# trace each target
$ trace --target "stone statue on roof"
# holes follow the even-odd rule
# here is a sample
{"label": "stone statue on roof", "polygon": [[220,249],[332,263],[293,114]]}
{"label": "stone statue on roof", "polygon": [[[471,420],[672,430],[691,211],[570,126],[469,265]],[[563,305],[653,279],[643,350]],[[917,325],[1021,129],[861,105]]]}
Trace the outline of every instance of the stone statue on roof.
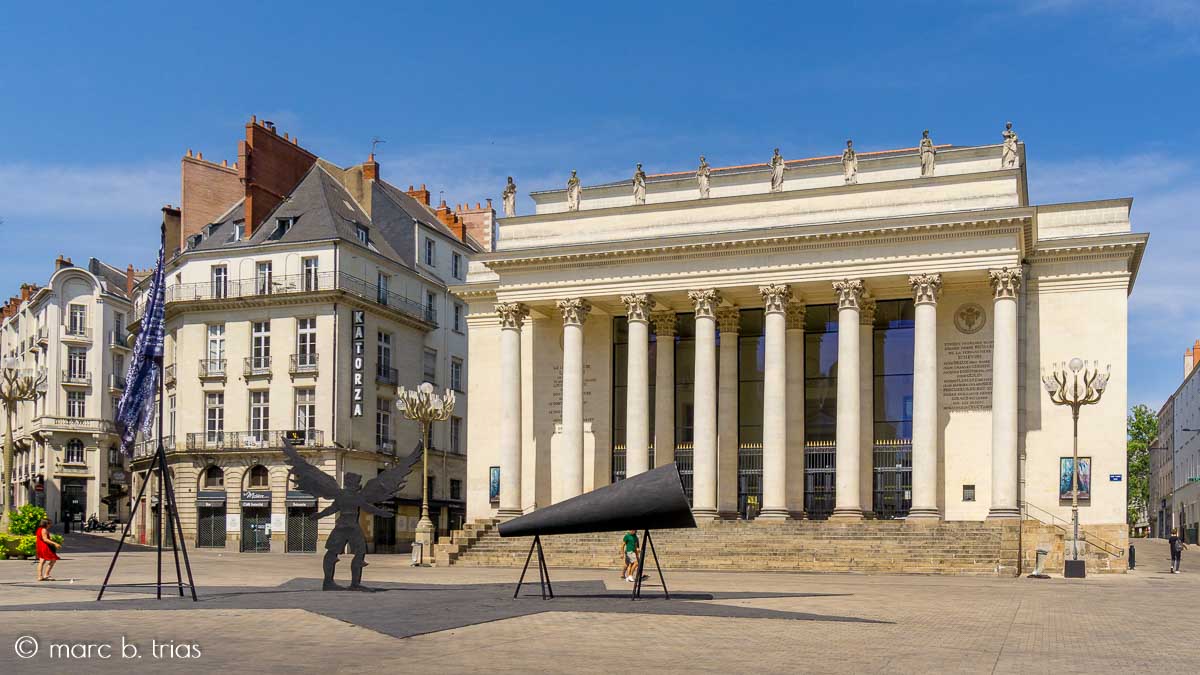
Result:
{"label": "stone statue on roof", "polygon": [[503,209],[505,217],[512,217],[516,216],[515,201],[517,190],[513,178],[509,176],[505,187],[502,194]]}
{"label": "stone statue on roof", "polygon": [[846,144],[846,148],[843,152],[841,162],[843,167],[845,184],[857,184],[858,162],[856,153],[853,148],[853,144],[852,140],[847,140]]}
{"label": "stone statue on roof", "polygon": [[711,171],[710,167],[704,156],[700,156],[700,164],[696,174],[699,189],[700,199],[706,199],[709,197],[709,182]]}
{"label": "stone statue on roof", "polygon": [[572,170],[571,175],[567,184],[567,202],[569,211],[578,211],[580,207],[581,197],[581,182],[577,175],[576,170]]}
{"label": "stone statue on roof", "polygon": [[642,168],[642,164],[638,163],[632,179],[634,202],[637,205],[643,205],[646,201],[646,175]]}
{"label": "stone statue on roof", "polygon": [[1018,166],[1018,135],[1012,129],[1012,123],[1010,120],[1006,125],[1005,129],[1002,133],[1003,140],[1002,155],[1002,168],[1014,168]]}
{"label": "stone statue on roof", "polygon": [[771,174],[771,192],[778,192],[782,191],[785,168],[785,163],[778,147],[776,148],[770,162]]}
{"label": "stone statue on roof", "polygon": [[934,175],[935,158],[936,152],[933,142],[929,135],[929,130],[924,130],[919,144],[919,148],[921,167],[921,177],[930,177]]}

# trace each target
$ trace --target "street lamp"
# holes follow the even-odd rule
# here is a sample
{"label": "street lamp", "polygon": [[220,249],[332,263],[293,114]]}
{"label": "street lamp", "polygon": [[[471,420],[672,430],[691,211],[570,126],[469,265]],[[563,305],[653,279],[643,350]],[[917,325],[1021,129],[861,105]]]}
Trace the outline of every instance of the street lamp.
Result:
{"label": "street lamp", "polygon": [[422,500],[421,515],[416,532],[418,541],[422,547],[422,560],[426,557],[433,542],[434,527],[429,515],[428,454],[432,422],[447,420],[453,411],[455,402],[454,392],[448,388],[443,396],[435,395],[432,383],[423,382],[415,391],[400,387],[397,403],[397,407],[406,418],[420,423],[422,428]]}
{"label": "street lamp", "polygon": [[1098,403],[1107,386],[1111,371],[1111,364],[1104,373],[1099,371],[1099,362],[1095,360],[1090,368],[1085,361],[1076,357],[1066,364],[1060,363],[1052,364],[1049,374],[1043,370],[1042,381],[1054,405],[1069,405],[1072,411],[1073,427],[1072,500],[1073,546],[1072,561],[1078,561],[1079,514],[1078,509],[1079,475],[1078,438],[1078,426],[1080,407]]}
{"label": "street lamp", "polygon": [[8,357],[0,365],[0,404],[4,405],[7,427],[3,456],[3,475],[0,479],[0,520],[0,526],[6,532],[14,500],[13,491],[14,477],[12,462],[14,446],[13,429],[16,406],[21,402],[34,401],[46,392],[46,372],[43,368],[36,371],[24,370],[20,368],[20,360],[15,357]]}

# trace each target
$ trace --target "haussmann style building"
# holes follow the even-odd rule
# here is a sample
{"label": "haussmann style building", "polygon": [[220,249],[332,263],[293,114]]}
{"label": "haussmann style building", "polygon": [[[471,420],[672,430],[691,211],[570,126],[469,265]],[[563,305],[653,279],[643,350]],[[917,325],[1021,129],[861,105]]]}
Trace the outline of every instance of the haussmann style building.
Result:
{"label": "haussmann style building", "polygon": [[[1131,198],[1060,204],[1030,203],[1024,144],[1008,129],[1003,144],[964,147],[941,145],[880,152],[856,152],[850,144],[841,156],[726,167],[650,175],[602,185],[583,185],[575,175],[566,189],[534,192],[534,213],[500,218],[491,250],[473,259],[467,282],[451,289],[468,303],[470,400],[467,518],[480,523],[443,552],[460,562],[496,563],[495,548],[473,546],[492,520],[529,512],[663,464],[677,462],[697,519],[727,545],[705,548],[711,539],[664,539],[661,547],[686,552],[688,566],[836,569],[954,570],[952,544],[987,540],[989,563],[963,569],[1010,572],[1042,545],[1061,557],[1070,516],[1069,465],[1072,423],[1069,409],[1051,403],[1041,381],[1042,368],[1078,357],[1112,370],[1102,401],[1085,409],[1081,429],[1081,519],[1090,568],[1123,569],[1126,534],[1125,432],[1127,302],[1148,237],[1130,230]],[[563,543],[556,564],[588,564],[584,553]],[[836,527],[850,527],[836,545],[826,537]],[[892,560],[879,535],[901,547]]]}

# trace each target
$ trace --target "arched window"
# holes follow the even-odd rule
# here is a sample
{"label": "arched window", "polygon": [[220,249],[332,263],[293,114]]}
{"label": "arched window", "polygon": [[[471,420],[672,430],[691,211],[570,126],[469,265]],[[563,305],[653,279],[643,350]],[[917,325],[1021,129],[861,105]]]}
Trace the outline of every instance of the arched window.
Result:
{"label": "arched window", "polygon": [[224,472],[219,466],[211,465],[205,471],[203,477],[203,488],[208,489],[220,489],[224,488]]}
{"label": "arched window", "polygon": [[84,446],[82,441],[78,439],[72,439],[66,444],[65,453],[65,463],[73,463],[80,464],[84,463]]}
{"label": "arched window", "polygon": [[250,470],[247,483],[247,487],[254,488],[265,488],[269,487],[269,473],[267,468],[261,465],[257,465]]}

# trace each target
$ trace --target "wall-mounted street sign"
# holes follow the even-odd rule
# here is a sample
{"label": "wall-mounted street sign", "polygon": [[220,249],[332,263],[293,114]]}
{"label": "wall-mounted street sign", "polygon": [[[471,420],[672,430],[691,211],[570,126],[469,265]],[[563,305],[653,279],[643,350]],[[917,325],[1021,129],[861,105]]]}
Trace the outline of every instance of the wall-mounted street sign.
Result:
{"label": "wall-mounted street sign", "polygon": [[1110,474],[1108,479],[1112,482],[1122,482],[1122,474]]}
{"label": "wall-mounted street sign", "polygon": [[306,434],[304,430],[288,430],[283,432],[283,439],[285,443],[294,447],[304,445]]}
{"label": "wall-mounted street sign", "polygon": [[352,310],[352,417],[363,417],[364,386],[365,336],[365,312],[361,310]]}

